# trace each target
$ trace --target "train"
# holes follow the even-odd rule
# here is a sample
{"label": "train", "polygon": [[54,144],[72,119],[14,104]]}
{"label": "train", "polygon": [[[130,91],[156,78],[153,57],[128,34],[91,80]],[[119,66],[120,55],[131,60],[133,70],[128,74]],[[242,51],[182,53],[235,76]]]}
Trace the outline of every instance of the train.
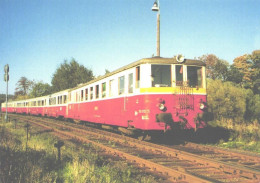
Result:
{"label": "train", "polygon": [[177,56],[170,58],[156,57],[144,58],[129,64],[114,71],[83,84],[79,84],[77,87],[65,90],[49,95],[36,98],[8,102],[6,108],[6,103],[2,103],[2,112],[14,113],[21,114],[42,116],[58,118],[62,118],[94,124],[109,128],[116,129],[122,132],[129,133],[137,133],[164,132],[178,128],[185,129],[195,129],[204,128],[207,124],[208,108],[207,103],[206,80],[206,72],[205,63],[199,60],[191,59],[185,59]]}

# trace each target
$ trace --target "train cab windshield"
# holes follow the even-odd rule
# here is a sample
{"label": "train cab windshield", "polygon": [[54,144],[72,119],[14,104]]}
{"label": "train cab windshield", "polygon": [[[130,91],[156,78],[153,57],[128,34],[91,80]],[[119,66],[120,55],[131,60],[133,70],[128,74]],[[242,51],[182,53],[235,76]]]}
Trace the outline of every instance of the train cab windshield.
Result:
{"label": "train cab windshield", "polygon": [[202,67],[188,66],[187,67],[187,72],[188,86],[192,88],[198,87],[201,88],[202,86]]}
{"label": "train cab windshield", "polygon": [[152,86],[155,87],[170,87],[171,85],[171,65],[152,65],[151,70],[152,68]]}
{"label": "train cab windshield", "polygon": [[202,88],[203,86],[203,82],[202,67],[198,66],[191,66],[177,65],[173,65],[173,67],[170,65],[157,65],[153,64],[155,65],[151,65],[151,75],[152,87],[164,87],[183,86],[185,85],[192,88]]}

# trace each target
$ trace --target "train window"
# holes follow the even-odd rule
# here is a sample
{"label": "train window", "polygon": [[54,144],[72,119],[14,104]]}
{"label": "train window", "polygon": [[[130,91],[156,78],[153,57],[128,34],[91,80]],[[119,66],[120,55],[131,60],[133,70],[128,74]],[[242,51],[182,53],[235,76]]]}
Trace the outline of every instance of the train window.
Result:
{"label": "train window", "polygon": [[64,104],[67,103],[67,95],[64,95],[63,98],[63,102]]}
{"label": "train window", "polygon": [[56,103],[56,97],[54,97],[50,99],[50,105],[55,105]]}
{"label": "train window", "polygon": [[202,87],[202,67],[188,66],[187,69],[187,75],[188,83],[189,87],[195,88],[196,87]]}
{"label": "train window", "polygon": [[128,93],[133,93],[133,73],[132,73],[128,75]]}
{"label": "train window", "polygon": [[151,66],[152,72],[152,86],[155,87],[170,87],[171,85],[171,65],[153,65]]}
{"label": "train window", "polygon": [[77,101],[78,103],[81,99],[79,98],[81,98],[81,94],[79,90],[77,93]]}
{"label": "train window", "polygon": [[176,73],[175,71],[176,77],[176,86],[182,86],[183,84],[183,66],[181,65],[176,65],[176,71],[175,69]]}
{"label": "train window", "polygon": [[90,100],[94,99],[93,98],[93,87],[90,87]]}
{"label": "train window", "polygon": [[95,90],[96,94],[95,92],[96,96],[96,99],[100,98],[99,97],[99,85],[96,85]]}
{"label": "train window", "polygon": [[83,101],[84,97],[84,90],[81,90],[81,101]]}
{"label": "train window", "polygon": [[105,98],[106,96],[106,83],[102,83],[102,98]]}
{"label": "train window", "polygon": [[140,66],[136,67],[136,88],[139,88],[140,86]]}
{"label": "train window", "polygon": [[85,100],[88,100],[88,89],[85,89]]}
{"label": "train window", "polygon": [[113,79],[109,81],[109,96],[111,97],[115,95],[115,91],[114,93],[115,89],[115,80]]}
{"label": "train window", "polygon": [[122,76],[118,78],[118,91],[119,95],[124,94],[125,88],[125,76]]}

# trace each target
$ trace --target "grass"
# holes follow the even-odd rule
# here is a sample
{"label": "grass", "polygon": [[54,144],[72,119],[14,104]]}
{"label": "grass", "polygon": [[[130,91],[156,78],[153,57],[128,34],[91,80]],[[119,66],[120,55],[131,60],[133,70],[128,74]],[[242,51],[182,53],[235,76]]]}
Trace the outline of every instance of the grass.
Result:
{"label": "grass", "polygon": [[217,144],[218,146],[227,148],[243,150],[259,153],[260,153],[260,124],[256,122],[247,124],[245,123],[234,123],[234,122],[230,120],[225,122],[221,121],[216,121],[209,123],[210,126],[215,128],[219,128],[220,127],[226,130],[228,130],[229,135],[228,136],[225,140],[220,138],[220,139]]}
{"label": "grass", "polygon": [[29,129],[29,141],[26,140],[26,130],[24,127],[24,123],[19,122],[17,127],[15,130],[12,123],[0,122],[0,182],[3,183],[43,182],[63,182],[67,183],[100,182],[116,183],[127,182],[158,182],[159,180],[152,176],[138,170],[122,161],[113,161],[106,157],[100,156],[98,153],[98,149],[94,149],[91,144],[78,144],[72,141],[65,141],[65,145],[61,149],[61,161],[57,161],[57,149],[53,146],[59,139],[56,137],[52,136],[50,131],[45,131],[39,128],[35,127]]}

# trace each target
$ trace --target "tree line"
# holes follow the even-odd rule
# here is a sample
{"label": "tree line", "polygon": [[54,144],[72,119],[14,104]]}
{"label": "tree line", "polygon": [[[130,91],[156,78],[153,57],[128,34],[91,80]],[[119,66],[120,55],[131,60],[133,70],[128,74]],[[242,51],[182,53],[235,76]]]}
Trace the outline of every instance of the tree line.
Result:
{"label": "tree line", "polygon": [[85,83],[95,78],[94,77],[92,70],[84,67],[84,66],[79,64],[75,59],[71,59],[71,61],[66,60],[57,68],[55,72],[52,76],[51,85],[42,81],[37,82],[33,80],[30,80],[24,76],[20,78],[16,84],[16,86],[14,95],[14,99],[17,100],[32,98],[43,96],[56,92],[75,87],[79,84],[81,83]]}
{"label": "tree line", "polygon": [[231,65],[227,61],[220,59],[215,55],[212,54],[204,55],[198,58],[206,63],[206,73],[208,86],[207,87],[209,109],[214,114],[214,119],[222,123],[251,123],[255,122],[260,123],[260,50],[256,50],[249,54],[245,54],[241,56],[236,57]]}

